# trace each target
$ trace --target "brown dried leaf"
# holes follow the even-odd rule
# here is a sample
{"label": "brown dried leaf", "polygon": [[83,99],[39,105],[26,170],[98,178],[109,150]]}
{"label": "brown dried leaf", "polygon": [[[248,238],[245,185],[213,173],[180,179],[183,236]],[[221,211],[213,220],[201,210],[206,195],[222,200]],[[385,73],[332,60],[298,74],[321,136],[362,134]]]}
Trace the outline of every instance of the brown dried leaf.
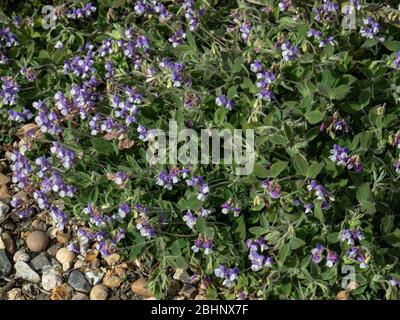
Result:
{"label": "brown dried leaf", "polygon": [[97,257],[99,252],[97,251],[99,250],[92,250],[88,251],[85,257],[85,260],[90,263],[96,260]]}
{"label": "brown dried leaf", "polygon": [[118,143],[118,149],[120,150],[127,149],[131,148],[134,144],[134,141],[131,140],[127,138],[122,140]]}
{"label": "brown dried leaf", "polygon": [[52,290],[52,293],[50,297],[51,300],[68,300],[70,297],[71,291],[68,285],[67,284],[63,284],[59,286],[58,286]]}

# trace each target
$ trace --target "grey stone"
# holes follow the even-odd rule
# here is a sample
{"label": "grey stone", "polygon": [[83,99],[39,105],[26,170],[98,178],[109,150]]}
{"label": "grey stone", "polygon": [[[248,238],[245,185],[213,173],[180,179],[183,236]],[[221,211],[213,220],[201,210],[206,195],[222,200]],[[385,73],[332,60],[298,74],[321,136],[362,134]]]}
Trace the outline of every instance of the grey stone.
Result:
{"label": "grey stone", "polygon": [[23,261],[18,261],[14,266],[17,272],[17,277],[22,278],[22,279],[33,283],[37,283],[41,280],[39,275],[25,262]]}
{"label": "grey stone", "polygon": [[197,290],[193,285],[189,284],[185,284],[179,293],[188,299],[193,299],[197,294]]}
{"label": "grey stone", "polygon": [[85,273],[85,275],[88,280],[90,284],[94,286],[100,283],[104,276],[104,273],[100,270],[92,270],[90,271]]}
{"label": "grey stone", "polygon": [[4,249],[0,249],[0,275],[4,276],[8,276],[11,273],[12,265],[8,258]]}
{"label": "grey stone", "polygon": [[46,266],[50,266],[51,264],[45,254],[40,254],[31,260],[31,264],[32,268],[36,271],[40,271]]}
{"label": "grey stone", "polygon": [[89,293],[91,289],[91,285],[89,283],[86,279],[83,273],[77,270],[75,270],[71,272],[71,273],[68,280],[68,283],[74,290],[85,293]]}
{"label": "grey stone", "polygon": [[14,262],[23,261],[28,262],[30,260],[30,256],[29,255],[24,248],[23,248],[19,250],[14,254],[13,259]]}
{"label": "grey stone", "polygon": [[177,268],[173,276],[173,279],[186,283],[191,283],[191,279],[189,275],[185,269]]}
{"label": "grey stone", "polygon": [[63,279],[60,273],[56,271],[54,267],[50,266],[46,266],[43,268],[42,281],[42,285],[43,289],[47,291],[51,291],[54,288],[62,284]]}
{"label": "grey stone", "polygon": [[82,293],[76,293],[72,298],[71,300],[89,300],[88,296],[87,296]]}
{"label": "grey stone", "polygon": [[5,203],[2,201],[0,201],[0,218],[2,218],[7,214],[9,210],[9,206]]}

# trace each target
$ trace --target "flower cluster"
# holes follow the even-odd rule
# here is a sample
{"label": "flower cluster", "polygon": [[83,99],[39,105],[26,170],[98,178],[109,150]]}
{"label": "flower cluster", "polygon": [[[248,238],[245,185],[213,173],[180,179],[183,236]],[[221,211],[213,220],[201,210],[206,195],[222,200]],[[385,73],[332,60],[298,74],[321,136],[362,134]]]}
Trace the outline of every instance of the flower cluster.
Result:
{"label": "flower cluster", "polygon": [[314,15],[315,13],[314,19],[318,22],[323,22],[332,23],[335,19],[338,13],[339,8],[338,3],[327,0],[323,0],[319,7],[314,7],[313,10]]}
{"label": "flower cluster", "polygon": [[263,188],[267,191],[269,196],[273,199],[279,199],[281,196],[281,187],[279,183],[275,180],[265,179],[261,184],[262,188]]}
{"label": "flower cluster", "polygon": [[257,239],[259,240],[251,239],[247,240],[246,243],[247,247],[249,251],[249,258],[251,262],[251,269],[254,271],[258,271],[262,269],[264,267],[271,267],[273,261],[272,257],[267,254],[263,253],[264,252],[268,250],[268,247],[266,241],[262,238]]}
{"label": "flower cluster", "polygon": [[299,53],[299,51],[298,47],[294,46],[290,41],[286,41],[280,45],[280,47],[282,51],[282,57],[284,61],[294,61],[297,57]]}
{"label": "flower cluster", "polygon": [[218,106],[222,106],[229,110],[230,111],[232,110],[234,105],[234,101],[230,99],[226,98],[228,97],[224,95],[219,95],[215,100],[216,105]]}
{"label": "flower cluster", "polygon": [[2,82],[2,84],[0,92],[0,100],[3,105],[15,105],[17,100],[17,96],[20,89],[20,87],[18,83],[12,80],[12,78],[3,76],[0,79]]}
{"label": "flower cluster", "polygon": [[239,269],[235,267],[236,268],[228,268],[224,266],[226,265],[220,265],[218,268],[214,269],[214,274],[219,278],[224,279],[223,283],[222,283],[225,287],[230,288],[234,281],[236,281],[238,278],[239,273]]}
{"label": "flower cluster", "polygon": [[314,247],[311,251],[312,255],[312,261],[317,264],[321,262],[323,258],[323,255],[326,249],[327,254],[326,257],[326,265],[330,268],[332,268],[338,261],[339,257],[337,253],[326,248],[322,245],[318,243],[315,248]]}
{"label": "flower cluster", "polygon": [[187,186],[193,187],[197,187],[199,192],[197,196],[197,199],[201,201],[205,201],[207,198],[209,194],[209,188],[207,183],[205,182],[203,177],[201,176],[193,176],[192,179],[186,181]]}
{"label": "flower cluster", "polygon": [[317,200],[321,200],[322,201],[321,208],[324,209],[329,209],[330,205],[329,201],[334,201],[334,199],[333,195],[329,192],[320,184],[315,180],[312,180],[308,186],[307,187],[308,190],[314,192]]}
{"label": "flower cluster", "polygon": [[71,19],[82,19],[90,17],[96,10],[96,6],[95,8],[92,3],[89,2],[82,7],[84,8],[74,8],[66,12],[66,16]]}
{"label": "flower cluster", "polygon": [[205,237],[200,235],[195,241],[194,245],[191,247],[192,251],[196,253],[200,251],[200,250],[204,250],[204,254],[206,255],[210,255],[212,253],[212,249],[213,245],[212,240],[209,240]]}
{"label": "flower cluster", "polygon": [[221,205],[222,210],[221,210],[223,214],[227,214],[231,212],[232,212],[234,217],[238,217],[241,211],[241,208],[237,206],[235,206],[231,204],[231,200],[229,200],[225,202]]}
{"label": "flower cluster", "polygon": [[363,21],[364,26],[360,31],[361,36],[366,38],[369,39],[374,39],[378,34],[380,30],[380,25],[371,17],[367,17],[369,18],[364,18]]}
{"label": "flower cluster", "polygon": [[199,18],[205,14],[205,8],[201,6],[200,10],[196,11],[195,5],[195,1],[193,0],[183,0],[181,7],[184,11],[185,12],[184,14],[187,21],[188,22],[190,31],[194,31],[198,28],[199,24]]}
{"label": "flower cluster", "polygon": [[349,156],[349,152],[348,148],[339,146],[338,144],[335,144],[332,150],[330,150],[331,155],[329,159],[335,162],[338,166],[342,166],[345,167],[350,170],[352,169],[356,172],[360,173],[363,169],[363,167],[358,156],[357,155]]}
{"label": "flower cluster", "polygon": [[261,62],[258,60],[254,60],[250,67],[250,68],[252,72],[256,73],[256,76],[258,80],[256,84],[259,89],[257,96],[259,98],[270,102],[274,99],[274,95],[271,89],[271,84],[275,81],[276,77],[274,73],[263,69]]}

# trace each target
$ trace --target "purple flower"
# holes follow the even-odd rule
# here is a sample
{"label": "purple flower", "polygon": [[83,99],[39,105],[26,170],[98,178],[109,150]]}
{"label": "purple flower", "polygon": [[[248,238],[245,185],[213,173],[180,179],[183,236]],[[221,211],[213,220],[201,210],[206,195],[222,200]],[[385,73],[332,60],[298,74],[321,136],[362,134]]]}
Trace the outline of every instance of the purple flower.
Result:
{"label": "purple flower", "polygon": [[126,203],[122,203],[118,208],[118,217],[122,219],[123,219],[128,215],[131,213],[131,207]]}
{"label": "purple flower", "polygon": [[393,165],[393,166],[395,169],[396,173],[400,174],[400,157]]}
{"label": "purple flower", "polygon": [[230,201],[227,201],[221,205],[223,215],[224,214],[229,214],[227,213],[232,212],[234,216],[234,217],[238,217],[240,213],[241,209],[239,207],[235,207],[231,206]]}
{"label": "purple flower", "polygon": [[322,245],[318,243],[315,248],[314,247],[311,251],[312,255],[312,261],[317,264],[321,262],[323,253],[325,249],[326,248]]}
{"label": "purple flower", "polygon": [[269,196],[273,199],[279,199],[281,196],[281,188],[279,184],[279,183],[274,180],[271,180],[267,179],[262,182],[261,186],[268,191]]}
{"label": "purple flower", "polygon": [[96,7],[93,6],[92,3],[89,2],[82,7],[84,8],[78,8],[72,9],[66,12],[66,16],[71,19],[82,19],[90,17],[96,10]]}
{"label": "purple flower", "polygon": [[325,21],[329,22],[333,22],[337,15],[339,8],[338,4],[334,2],[332,2],[328,0],[323,0],[323,1],[319,7],[315,7],[314,6],[313,11],[315,15],[314,19],[318,22],[322,22]]}
{"label": "purple flower", "polygon": [[11,110],[8,110],[9,117],[8,118],[10,121],[23,122],[28,120],[32,118],[33,116],[31,112],[27,109],[23,109],[23,111],[22,112],[18,112],[14,110],[10,109]]}
{"label": "purple flower", "polygon": [[326,265],[330,268],[332,268],[337,262],[339,257],[337,253],[333,251],[328,250],[327,256],[326,258],[327,260]]}
{"label": "purple flower", "polygon": [[203,243],[203,242],[202,238],[198,238],[197,240],[196,238],[194,245],[191,247],[192,251],[196,253],[199,252],[202,247]]}
{"label": "purple flower", "polygon": [[322,32],[317,30],[313,28],[312,28],[307,32],[307,36],[310,37],[312,37],[316,39],[320,39],[322,35]]}
{"label": "purple flower", "polygon": [[222,106],[226,108],[230,111],[231,111],[234,105],[234,101],[229,99],[224,95],[220,95],[222,96],[218,96],[215,100],[215,104],[216,102],[217,106]]}
{"label": "purple flower", "polygon": [[335,46],[335,44],[333,36],[329,36],[321,40],[320,44],[319,42],[319,48],[324,47],[328,44],[332,45],[330,46]]}
{"label": "purple flower", "polygon": [[183,220],[187,223],[186,224],[189,228],[194,229],[194,227],[196,224],[197,219],[190,210],[183,216]]}
{"label": "purple flower", "polygon": [[67,222],[67,217],[66,213],[62,211],[56,207],[55,206],[51,206],[50,209],[50,213],[52,217],[54,222],[57,229],[61,231],[63,230]]}
{"label": "purple flower", "polygon": [[359,241],[363,239],[364,239],[364,234],[362,230],[358,229],[343,229],[345,230],[341,230],[339,234],[339,240],[342,242],[347,241],[347,244],[352,245],[354,245],[357,240]]}
{"label": "purple flower", "polygon": [[285,11],[290,7],[292,3],[291,4],[291,0],[280,0],[279,4],[278,5],[279,8],[281,12]]}
{"label": "purple flower", "polygon": [[250,33],[252,29],[252,26],[250,22],[249,21],[245,21],[240,27],[241,38],[246,41],[249,37]]}
{"label": "purple flower", "polygon": [[297,58],[298,54],[299,51],[297,47],[292,45],[290,41],[286,41],[281,45],[282,55],[284,61],[293,61]]}
{"label": "purple flower", "polygon": [[16,82],[12,80],[12,78],[3,76],[0,79],[3,82],[1,87],[0,94],[1,103],[4,105],[15,105],[16,103],[17,97],[20,87]]}
{"label": "purple flower", "polygon": [[378,34],[380,29],[380,25],[371,17],[367,17],[369,18],[364,18],[363,21],[364,27],[361,28],[360,32],[361,36],[366,38],[369,39],[374,39]]}
{"label": "purple flower", "polygon": [[51,153],[55,154],[57,158],[61,161],[62,164],[65,169],[69,169],[73,163],[75,159],[75,153],[71,150],[67,148],[56,142],[52,142],[52,146],[50,149]]}
{"label": "purple flower", "polygon": [[118,185],[120,186],[125,184],[127,182],[128,178],[127,174],[123,173],[125,172],[118,171],[117,173],[116,171],[114,182]]}
{"label": "purple flower", "polygon": [[358,156],[355,155],[350,157],[348,156],[349,151],[347,148],[339,146],[338,144],[335,144],[332,150],[330,150],[331,156],[328,158],[336,163],[337,165],[346,167],[348,169],[354,169],[355,172],[361,172],[363,168],[363,167]]}
{"label": "purple flower", "polygon": [[179,30],[172,36],[167,40],[172,43],[173,48],[177,47],[178,46],[183,44],[184,42],[185,37],[186,39],[186,34],[184,30]]}
{"label": "purple flower", "polygon": [[238,279],[239,272],[239,268],[227,268],[223,265],[220,265],[218,268],[214,269],[214,274],[219,278],[224,279],[223,284],[225,287],[230,288],[234,281]]}

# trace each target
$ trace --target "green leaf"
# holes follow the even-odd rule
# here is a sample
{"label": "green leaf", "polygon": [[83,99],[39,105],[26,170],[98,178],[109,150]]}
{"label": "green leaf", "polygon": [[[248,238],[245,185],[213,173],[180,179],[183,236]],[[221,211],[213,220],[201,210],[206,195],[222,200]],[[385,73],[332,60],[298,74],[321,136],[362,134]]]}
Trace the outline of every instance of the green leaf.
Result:
{"label": "green leaf", "polygon": [[277,258],[279,264],[282,265],[286,259],[290,251],[290,243],[286,243],[280,248],[278,253]]}
{"label": "green leaf", "polygon": [[207,226],[205,221],[204,218],[198,218],[196,221],[196,229],[197,229],[199,233],[203,233],[203,235],[206,231]]}
{"label": "green leaf", "polygon": [[330,99],[333,100],[340,100],[344,99],[351,90],[351,87],[347,85],[342,85],[332,89],[329,95]]}
{"label": "green leaf", "polygon": [[241,57],[240,55],[236,57],[233,63],[232,68],[232,72],[234,73],[238,73],[240,70],[241,72],[243,60],[242,55]]}
{"label": "green leaf", "polygon": [[321,122],[323,119],[323,114],[318,110],[314,110],[310,112],[309,112],[306,118],[310,124],[315,124]]}
{"label": "green leaf", "polygon": [[314,214],[317,219],[321,222],[324,223],[324,215],[323,211],[321,207],[322,202],[318,200],[314,202]]}
{"label": "green leaf", "polygon": [[371,195],[370,185],[369,183],[365,183],[360,186],[359,187],[357,191],[356,196],[357,199],[360,203],[364,201],[369,200]]}
{"label": "green leaf", "polygon": [[268,171],[268,175],[272,178],[274,178],[278,177],[281,172],[285,170],[288,166],[288,162],[284,161],[278,161],[274,163]]}
{"label": "green leaf", "polygon": [[102,138],[94,138],[90,140],[93,146],[98,153],[107,155],[111,154],[114,150],[112,143]]}
{"label": "green leaf", "polygon": [[314,179],[314,178],[318,177],[317,176],[321,171],[323,167],[323,164],[313,161],[309,167],[307,172],[307,176]]}
{"label": "green leaf", "polygon": [[254,168],[254,172],[257,177],[263,179],[268,177],[269,173],[269,172],[263,165],[259,163],[255,163]]}
{"label": "green leaf", "polygon": [[268,140],[274,143],[275,144],[288,144],[288,140],[285,136],[278,134],[272,134],[268,136]]}
{"label": "green leaf", "polygon": [[296,237],[292,237],[290,241],[290,247],[294,250],[295,250],[305,245],[306,244],[304,240],[301,239]]}
{"label": "green leaf", "polygon": [[258,236],[265,234],[268,232],[267,229],[266,229],[262,227],[257,226],[253,227],[248,229],[250,230],[248,230],[250,233],[255,235]]}
{"label": "green leaf", "polygon": [[294,167],[298,174],[303,176],[307,176],[308,170],[308,163],[306,159],[301,155],[299,154],[295,154],[293,157],[293,163]]}

